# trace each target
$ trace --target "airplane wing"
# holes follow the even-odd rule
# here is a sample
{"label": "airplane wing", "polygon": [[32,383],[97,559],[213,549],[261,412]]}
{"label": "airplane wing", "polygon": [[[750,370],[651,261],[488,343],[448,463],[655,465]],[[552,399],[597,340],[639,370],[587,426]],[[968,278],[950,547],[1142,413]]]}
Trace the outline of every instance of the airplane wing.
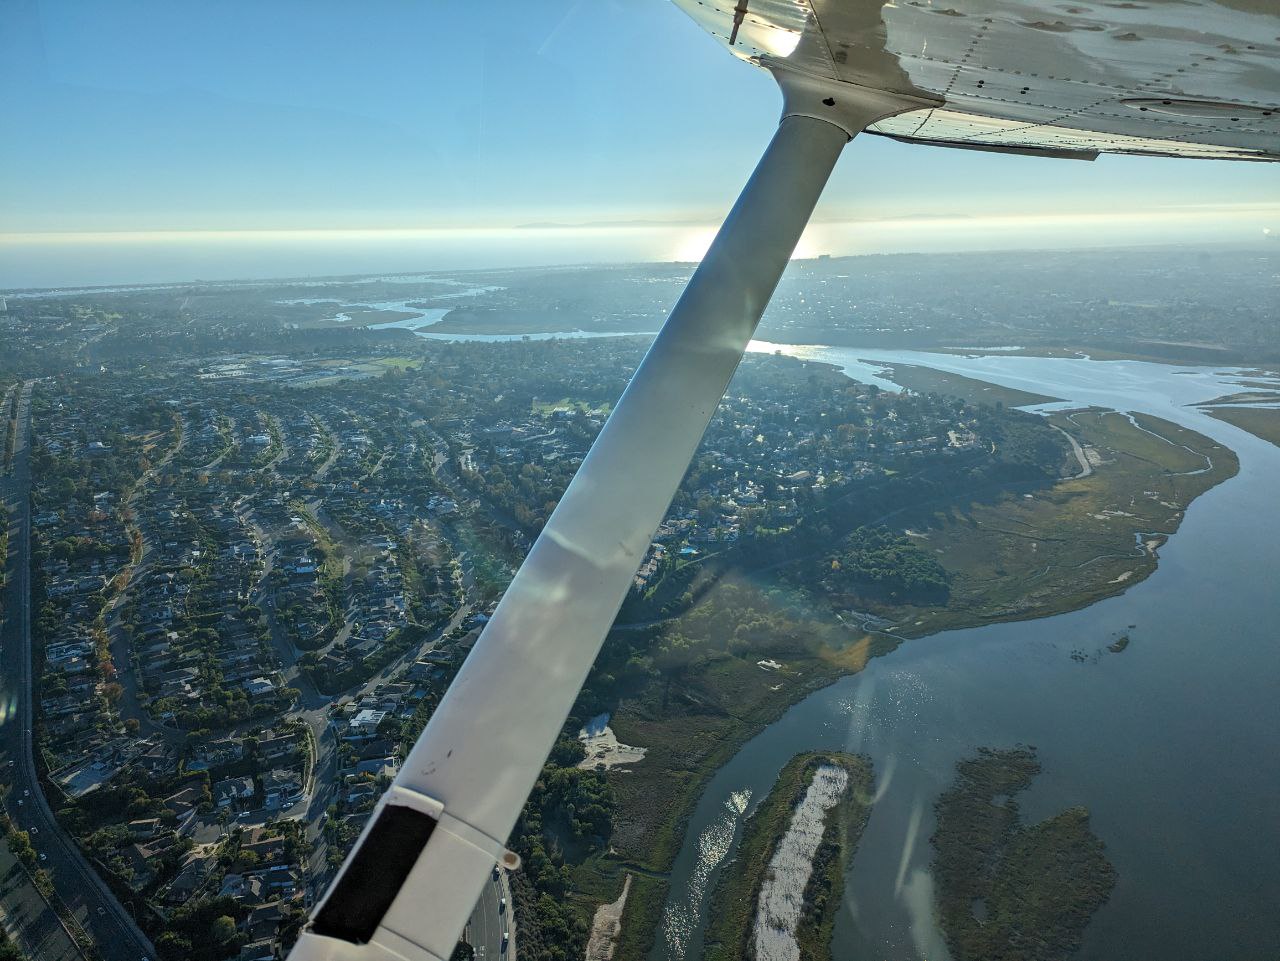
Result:
{"label": "airplane wing", "polygon": [[517,864],[504,846],[691,459],[845,144],[861,131],[939,145],[1092,159],[1100,151],[1249,160],[1280,159],[1277,117],[1280,15],[1257,0],[1067,0],[913,0],[883,4],[866,0],[675,0],[738,55],[772,71],[784,93],[783,120],[757,168],[393,784],[383,798],[290,956],[295,961],[441,961],[449,957],[494,863]]}
{"label": "airplane wing", "polygon": [[761,66],[791,70],[842,87],[863,87],[936,100],[937,104],[872,123],[867,132],[913,142],[964,148],[1091,157],[1105,153],[1244,160],[1280,160],[1280,7],[1272,0],[1145,0],[1141,2],[1030,0],[897,0],[673,0],[735,55]]}

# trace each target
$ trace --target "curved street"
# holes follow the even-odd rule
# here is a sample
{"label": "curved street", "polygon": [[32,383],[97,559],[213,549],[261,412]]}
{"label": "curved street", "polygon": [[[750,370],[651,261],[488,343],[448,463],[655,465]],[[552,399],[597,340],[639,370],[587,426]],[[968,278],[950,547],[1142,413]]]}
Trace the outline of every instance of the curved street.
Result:
{"label": "curved street", "polygon": [[[86,932],[98,955],[108,961],[134,961],[155,957],[155,949],[127,912],[87,862],[72,839],[58,826],[37,779],[32,740],[31,629],[30,402],[34,381],[25,383],[18,400],[18,427],[11,473],[3,480],[3,496],[10,513],[10,530],[0,666],[6,708],[0,730],[0,765],[9,772],[10,789],[4,799],[5,813],[18,828],[28,832],[40,858],[39,866],[50,875],[56,897],[63,902],[70,920]],[[41,947],[41,960],[66,957],[65,946],[59,947],[56,938]]]}

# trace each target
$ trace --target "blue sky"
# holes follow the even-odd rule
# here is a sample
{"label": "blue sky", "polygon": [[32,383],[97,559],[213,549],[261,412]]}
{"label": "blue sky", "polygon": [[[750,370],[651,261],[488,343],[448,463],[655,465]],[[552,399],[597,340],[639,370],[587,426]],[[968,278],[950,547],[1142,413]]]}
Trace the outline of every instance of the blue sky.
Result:
{"label": "blue sky", "polygon": [[[526,223],[649,220],[714,223],[729,206],[773,130],[780,101],[769,76],[733,59],[666,0],[524,0],[520,2],[395,2],[127,0],[112,3],[3,1],[0,11],[0,233],[10,236],[49,232],[328,230],[406,228],[507,228]],[[919,148],[864,136],[846,152],[823,201],[821,219],[870,220],[928,214],[957,216],[1117,213],[1140,217],[1188,203],[1226,210],[1280,202],[1275,166],[1110,157],[1088,164]]]}

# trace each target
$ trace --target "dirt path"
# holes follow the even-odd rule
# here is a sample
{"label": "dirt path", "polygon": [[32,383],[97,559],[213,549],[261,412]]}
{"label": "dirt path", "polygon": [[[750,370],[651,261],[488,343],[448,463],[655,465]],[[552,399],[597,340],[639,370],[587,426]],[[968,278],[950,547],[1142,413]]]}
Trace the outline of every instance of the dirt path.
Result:
{"label": "dirt path", "polygon": [[1049,425],[1066,437],[1081,468],[1081,472],[1070,479],[1078,479],[1090,476],[1094,470],[1089,462],[1081,446],[1073,436],[1061,428],[1054,425]]}
{"label": "dirt path", "polygon": [[622,892],[618,899],[610,904],[601,905],[597,910],[593,920],[592,929],[585,953],[585,961],[611,961],[616,947],[616,940],[620,932],[620,924],[632,877],[629,872],[625,877]]}

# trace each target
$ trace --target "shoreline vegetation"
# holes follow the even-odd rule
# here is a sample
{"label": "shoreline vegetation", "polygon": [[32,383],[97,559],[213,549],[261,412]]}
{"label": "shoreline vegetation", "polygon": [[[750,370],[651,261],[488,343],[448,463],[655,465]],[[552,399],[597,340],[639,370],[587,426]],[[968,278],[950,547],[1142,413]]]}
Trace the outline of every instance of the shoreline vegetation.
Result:
{"label": "shoreline vegetation", "polygon": [[956,780],[934,805],[938,824],[932,838],[936,912],[953,961],[1062,961],[1079,947],[1084,928],[1115,887],[1116,872],[1105,855],[1105,844],[1090,830],[1088,809],[1074,806],[1033,825],[1023,824],[1016,796],[1027,789],[1041,769],[1034,747],[1020,746],[1005,750],[980,749],[974,757],[958,762]]}
{"label": "shoreline vegetation", "polygon": [[1205,412],[1211,416],[1240,428],[1267,442],[1280,447],[1280,408],[1270,407],[1219,406],[1204,408]]}
{"label": "shoreline vegetation", "polygon": [[686,824],[709,779],[751,738],[795,703],[910,638],[1001,621],[1028,620],[1083,608],[1145,580],[1157,567],[1159,548],[1177,529],[1191,501],[1239,471],[1236,454],[1207,437],[1158,418],[1091,409],[1051,414],[1049,421],[1075,438],[1091,469],[1044,486],[1010,484],[993,496],[977,490],[895,511],[893,525],[905,524],[911,542],[934,555],[950,580],[946,596],[929,603],[907,603],[874,591],[814,592],[803,562],[778,562],[726,552],[677,569],[664,589],[680,599],[638,630],[615,629],[605,647],[636,642],[635,633],[656,636],[658,652],[698,639],[768,637],[751,652],[780,666],[766,668],[727,653],[712,653],[688,664],[675,657],[662,665],[658,682],[617,702],[611,723],[620,740],[648,749],[644,765],[607,775],[617,799],[610,853],[574,868],[574,891],[588,919],[597,906],[618,899],[625,870],[635,875],[622,918],[614,961],[640,961],[653,949],[669,888],[667,875],[683,843]]}
{"label": "shoreline vegetation", "polygon": [[711,909],[703,956],[706,961],[730,961],[756,957],[754,933],[762,888],[770,873],[775,852],[791,827],[793,816],[822,766],[839,766],[849,777],[835,804],[825,812],[823,834],[811,863],[812,871],[803,893],[804,909],[795,934],[801,957],[815,961],[830,957],[831,935],[842,898],[844,878],[870,813],[873,788],[872,765],[866,757],[838,752],[808,752],[797,755],[783,768],[772,790],[746,821],[736,857],[724,867],[710,899]]}
{"label": "shoreline vegetation", "polygon": [[885,368],[884,378],[916,393],[934,392],[955,397],[970,403],[1002,404],[1006,407],[1018,407],[1059,402],[1061,398],[1030,392],[995,384],[966,376],[919,365],[903,364],[890,364],[877,361],[868,362]]}

